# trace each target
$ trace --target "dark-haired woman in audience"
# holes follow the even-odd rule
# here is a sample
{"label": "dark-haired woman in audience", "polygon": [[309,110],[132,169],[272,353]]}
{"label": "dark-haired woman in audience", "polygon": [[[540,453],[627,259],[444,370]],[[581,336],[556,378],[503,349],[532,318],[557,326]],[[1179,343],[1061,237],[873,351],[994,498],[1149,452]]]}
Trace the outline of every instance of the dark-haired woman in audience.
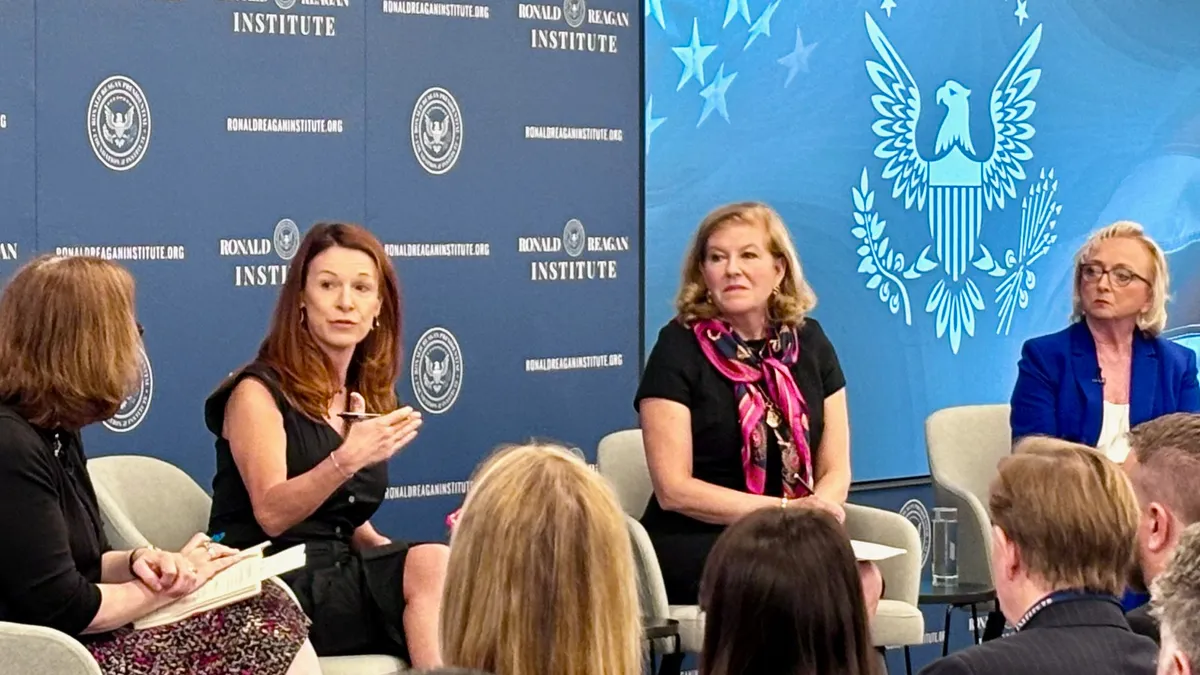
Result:
{"label": "dark-haired woman in audience", "polygon": [[[676,300],[677,316],[659,332],[636,397],[654,491],[642,520],[656,549],[671,604],[695,604],[703,565],[718,536],[728,524],[757,509],[810,507],[826,510],[841,521],[850,483],[849,429],[844,377],[834,349],[817,321],[807,317],[817,299],[806,281],[789,234],[777,213],[761,203],[736,203],[716,209],[701,222],[684,261],[682,284]],[[861,566],[868,610],[873,614],[883,587],[878,568],[866,562]]]}
{"label": "dark-haired woman in audience", "polygon": [[[421,669],[441,665],[438,643],[438,616],[448,552],[444,545],[392,541],[374,529],[369,520],[383,500],[388,483],[387,460],[415,439],[422,417],[409,407],[397,408],[396,384],[400,371],[401,299],[396,274],[379,241],[359,225],[317,223],[305,236],[293,261],[257,359],[234,374],[205,402],[206,425],[216,435],[217,471],[214,480],[210,532],[225,531],[227,543],[244,547],[269,539],[277,549],[305,543],[307,567],[284,575],[312,622],[311,637],[318,655],[392,654]],[[341,414],[364,412],[380,416],[352,423]]]}
{"label": "dark-haired woman in audience", "polygon": [[840,524],[827,512],[816,509],[765,509],[752,513],[728,528],[719,538],[710,555],[702,578],[700,603],[705,613],[705,631],[700,661],[700,675],[874,675],[876,669],[859,571],[849,540]]}
{"label": "dark-haired woman in audience", "polygon": [[309,621],[281,587],[266,583],[258,596],[163,626],[135,631],[130,624],[192,592],[236,560],[232,549],[212,543],[200,532],[179,553],[144,547],[129,551],[112,550],[106,539],[93,486],[87,472],[80,432],[84,426],[110,418],[135,388],[141,368],[140,328],[135,319],[133,277],[122,267],[97,257],[38,257],[19,270],[0,298],[0,490],[6,507],[0,517],[0,536],[7,546],[0,567],[0,620],[50,627],[79,639],[107,675],[145,675],[161,673],[294,675],[320,673],[317,657],[307,639]]}

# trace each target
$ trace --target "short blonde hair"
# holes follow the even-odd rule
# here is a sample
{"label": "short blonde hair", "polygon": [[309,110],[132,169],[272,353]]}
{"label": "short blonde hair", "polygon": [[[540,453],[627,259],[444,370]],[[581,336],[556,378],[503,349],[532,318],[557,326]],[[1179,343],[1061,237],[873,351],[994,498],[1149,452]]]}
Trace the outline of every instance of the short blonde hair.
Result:
{"label": "short blonde hair", "polygon": [[501,449],[479,468],[452,537],[441,619],[442,652],[447,665],[479,669],[498,675],[640,675],[642,667],[642,627],[632,550],[623,512],[611,487],[582,460],[557,444],[529,444]]}
{"label": "short blonde hair", "polygon": [[769,241],[770,254],[784,263],[784,275],[778,291],[771,299],[768,314],[771,320],[783,324],[799,326],[817,304],[817,296],[806,280],[789,231],[777,212],[765,204],[757,202],[740,202],[719,207],[708,214],[700,224],[693,236],[684,260],[681,285],[675,302],[678,318],[685,324],[716,317],[719,311],[709,299],[701,270],[710,237],[722,226],[733,223],[756,225],[765,228]]}
{"label": "short blonde hair", "polygon": [[1138,328],[1152,337],[1158,336],[1165,328],[1167,320],[1166,306],[1169,295],[1169,275],[1166,257],[1160,246],[1144,232],[1144,228],[1138,223],[1131,221],[1117,221],[1092,233],[1076,254],[1074,264],[1073,296],[1071,322],[1081,321],[1084,316],[1080,290],[1082,281],[1082,268],[1100,242],[1116,238],[1125,238],[1138,240],[1152,256],[1153,266],[1150,282],[1151,294],[1151,307],[1136,318]]}
{"label": "short blonde hair", "polygon": [[19,269],[0,297],[0,399],[33,424],[75,429],[112,417],[136,384],[141,362],[140,339],[134,314],[134,280],[128,271],[114,262],[94,257],[58,257],[46,255],[35,258]]}
{"label": "short blonde hair", "polygon": [[991,486],[989,501],[991,520],[1016,546],[1029,573],[1055,588],[1079,588],[1118,595],[1122,593],[1136,562],[1136,535],[1139,519],[1138,503],[1129,480],[1119,466],[1092,448],[1058,439],[1034,436],[1019,441],[1012,454],[1000,460],[998,474]]}

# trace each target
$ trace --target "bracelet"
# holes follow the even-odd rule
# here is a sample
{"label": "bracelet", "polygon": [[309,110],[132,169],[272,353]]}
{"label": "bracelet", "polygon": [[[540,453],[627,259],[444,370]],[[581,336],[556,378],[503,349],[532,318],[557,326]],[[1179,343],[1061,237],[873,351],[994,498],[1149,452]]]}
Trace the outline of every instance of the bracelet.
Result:
{"label": "bracelet", "polygon": [[144,549],[150,551],[157,550],[156,546],[150,545],[147,546],[137,547],[131,550],[128,557],[128,567],[130,576],[136,577],[133,567],[136,560],[135,555],[137,551]]}
{"label": "bracelet", "polygon": [[345,471],[337,460],[335,456],[335,452],[330,452],[329,458],[337,471],[347,480],[352,478],[353,474]]}

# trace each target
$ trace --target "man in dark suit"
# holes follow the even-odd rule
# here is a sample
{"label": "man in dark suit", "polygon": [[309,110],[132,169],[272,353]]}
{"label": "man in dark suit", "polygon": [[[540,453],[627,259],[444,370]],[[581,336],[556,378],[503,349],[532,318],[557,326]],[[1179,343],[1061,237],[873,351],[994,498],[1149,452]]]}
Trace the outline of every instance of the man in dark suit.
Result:
{"label": "man in dark suit", "polygon": [[[1145,590],[1164,569],[1185,527],[1200,519],[1200,414],[1178,413],[1168,415],[1137,425],[1129,434],[1130,452],[1124,463],[1140,505],[1140,518],[1137,537],[1138,545],[1138,563],[1131,583],[1137,590]],[[1149,611],[1149,604],[1130,610],[1126,618],[1134,631],[1159,642],[1158,622]]]}
{"label": "man in dark suit", "polygon": [[1117,596],[1124,589],[1135,563],[1138,502],[1121,469],[1092,448],[1056,439],[1032,436],[1019,443],[1012,456],[1004,457],[990,491],[989,508],[992,524],[992,569],[1000,609],[1016,630],[1016,634],[963,650],[932,663],[920,672],[925,675],[1155,675],[1155,643],[1130,631]]}
{"label": "man in dark suit", "polygon": [[1200,672],[1200,525],[1194,524],[1186,528],[1180,538],[1174,555],[1166,568],[1153,585],[1153,604],[1162,620],[1162,641],[1158,661],[1158,675],[1190,675],[1194,672]]}

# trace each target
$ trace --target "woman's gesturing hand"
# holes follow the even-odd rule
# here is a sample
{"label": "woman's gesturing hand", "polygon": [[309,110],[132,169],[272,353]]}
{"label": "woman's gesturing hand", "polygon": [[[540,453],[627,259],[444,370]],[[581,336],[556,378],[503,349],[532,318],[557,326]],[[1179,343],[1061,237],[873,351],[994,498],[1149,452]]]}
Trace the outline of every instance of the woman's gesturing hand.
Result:
{"label": "woman's gesturing hand", "polygon": [[[365,421],[351,422],[344,444],[336,450],[336,464],[352,474],[367,466],[388,460],[414,439],[422,423],[421,414],[408,405],[383,415]],[[365,400],[356,392],[351,394],[348,407],[348,412],[365,412]]]}

